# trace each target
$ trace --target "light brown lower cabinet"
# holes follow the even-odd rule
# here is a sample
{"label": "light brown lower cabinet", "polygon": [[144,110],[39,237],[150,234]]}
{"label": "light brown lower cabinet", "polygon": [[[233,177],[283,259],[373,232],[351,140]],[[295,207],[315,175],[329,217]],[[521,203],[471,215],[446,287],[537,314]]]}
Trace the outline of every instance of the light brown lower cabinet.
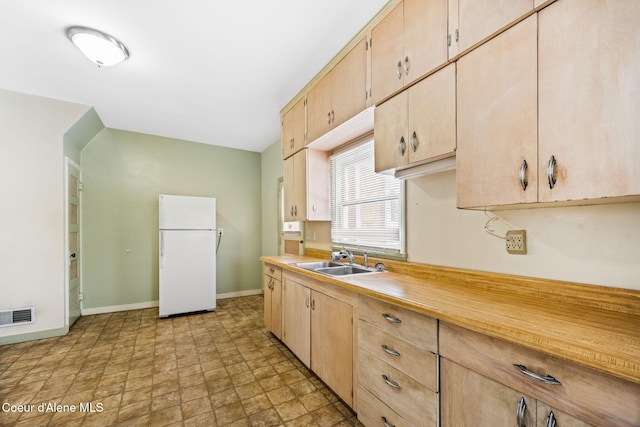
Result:
{"label": "light brown lower cabinet", "polygon": [[282,339],[282,309],[281,305],[282,299],[282,295],[281,268],[268,264],[264,264],[263,269],[264,314],[265,327],[273,333],[277,338]]}
{"label": "light brown lower cabinet", "polygon": [[372,298],[362,296],[359,298],[358,347],[358,418],[366,426],[427,426],[436,427],[438,423],[438,355],[437,320]]}
{"label": "light brown lower cabinet", "polygon": [[533,427],[587,427],[591,425],[518,391],[483,376],[446,359],[441,359],[441,427],[451,426],[460,427],[502,426]]}
{"label": "light brown lower cabinet", "polygon": [[323,284],[313,280],[308,280],[298,276],[285,274],[283,278],[284,285],[283,296],[284,311],[283,332],[283,340],[289,349],[347,404],[353,406],[353,305],[322,292]]}
{"label": "light brown lower cabinet", "polygon": [[440,363],[441,427],[487,426],[568,427],[601,426],[634,427],[640,426],[640,384],[633,383],[504,341],[441,322],[439,335]]}

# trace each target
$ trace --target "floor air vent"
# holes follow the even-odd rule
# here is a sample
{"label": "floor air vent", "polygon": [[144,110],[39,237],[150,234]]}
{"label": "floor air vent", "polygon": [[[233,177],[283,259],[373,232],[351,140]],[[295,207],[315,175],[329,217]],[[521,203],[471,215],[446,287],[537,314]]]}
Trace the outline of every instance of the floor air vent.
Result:
{"label": "floor air vent", "polygon": [[26,324],[33,323],[34,319],[34,307],[25,308],[0,311],[0,327],[13,326],[21,325]]}

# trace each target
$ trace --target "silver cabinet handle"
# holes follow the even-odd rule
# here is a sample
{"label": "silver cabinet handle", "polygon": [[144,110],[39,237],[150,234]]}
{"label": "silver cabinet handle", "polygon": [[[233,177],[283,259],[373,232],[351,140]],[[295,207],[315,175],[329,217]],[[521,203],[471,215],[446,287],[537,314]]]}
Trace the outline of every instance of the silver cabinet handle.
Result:
{"label": "silver cabinet handle", "polygon": [[331,110],[330,114],[331,118],[331,123],[334,123],[335,121],[335,115],[334,110]]}
{"label": "silver cabinet handle", "polygon": [[387,313],[383,313],[382,316],[387,320],[390,322],[395,323],[401,323],[401,319],[398,318],[388,314]]}
{"label": "silver cabinet handle", "polygon": [[309,297],[306,297],[305,300],[305,305],[308,309],[309,307]]}
{"label": "silver cabinet handle", "polygon": [[272,267],[269,268],[269,269],[272,274],[275,272],[275,269]]}
{"label": "silver cabinet handle", "polygon": [[519,174],[519,178],[523,191],[525,191],[528,185],[528,182],[526,178],[526,172],[528,168],[528,164],[527,164],[526,160],[523,160],[520,170]]}
{"label": "silver cabinet handle", "polygon": [[327,123],[330,124],[331,124],[331,112],[328,112],[327,117]]}
{"label": "silver cabinet handle", "polygon": [[555,427],[556,425],[556,420],[555,415],[552,410],[548,415],[546,427]]}
{"label": "silver cabinet handle", "polygon": [[551,375],[542,376],[533,372],[528,370],[525,365],[515,364],[513,366],[520,370],[524,374],[529,377],[535,380],[542,382],[546,384],[557,385],[561,385],[563,384]]}
{"label": "silver cabinet handle", "polygon": [[274,290],[274,279],[272,278],[270,278],[269,284],[269,288],[272,290]]}
{"label": "silver cabinet handle", "polygon": [[293,149],[295,144],[294,139],[295,138],[292,138],[289,143],[290,148]]}
{"label": "silver cabinet handle", "polygon": [[396,77],[397,75],[398,80],[402,79],[402,61],[398,61],[396,72]]}
{"label": "silver cabinet handle", "polygon": [[410,66],[410,62],[408,56],[406,56],[404,62],[404,69],[405,75],[407,75],[409,74]]}
{"label": "silver cabinet handle", "polygon": [[418,143],[417,136],[416,132],[414,131],[410,139],[410,145],[412,149],[413,152],[415,153],[417,150]]}
{"label": "silver cabinet handle", "polygon": [[312,299],[311,302],[311,309],[314,310],[315,310],[315,299]]}
{"label": "silver cabinet handle", "polygon": [[386,353],[396,357],[400,356],[400,353],[397,351],[389,348],[387,345],[383,344],[381,347]]}
{"label": "silver cabinet handle", "polygon": [[385,382],[385,383],[394,388],[399,389],[401,388],[399,384],[397,382],[393,381],[390,380],[387,375],[383,374],[382,373],[382,377]]}
{"label": "silver cabinet handle", "polygon": [[527,427],[524,423],[524,416],[527,406],[524,397],[521,397],[517,410],[517,426],[520,427]]}
{"label": "silver cabinet handle", "polygon": [[552,155],[548,163],[547,172],[547,176],[550,190],[551,189],[553,189],[556,183],[557,179],[556,174],[556,170],[557,162],[554,155]]}
{"label": "silver cabinet handle", "polygon": [[404,138],[405,137],[401,137],[398,148],[399,150],[400,155],[403,157],[405,153],[406,149],[406,144]]}
{"label": "silver cabinet handle", "polygon": [[384,427],[395,427],[395,425],[392,425],[388,423],[386,417],[382,416],[381,415],[381,419],[383,423]]}

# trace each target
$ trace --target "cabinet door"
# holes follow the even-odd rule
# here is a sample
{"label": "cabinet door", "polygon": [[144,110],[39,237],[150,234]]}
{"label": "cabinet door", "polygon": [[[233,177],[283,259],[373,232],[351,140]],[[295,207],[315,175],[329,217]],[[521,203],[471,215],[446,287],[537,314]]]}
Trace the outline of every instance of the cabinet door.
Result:
{"label": "cabinet door", "polygon": [[489,38],[533,10],[533,0],[452,0],[456,3],[458,16],[453,19],[457,19],[458,39],[456,44],[456,35],[454,30],[452,45],[449,56],[452,58]]}
{"label": "cabinet door", "polygon": [[277,338],[282,339],[282,281],[274,279],[272,284],[272,288],[270,293],[271,317],[271,331]]}
{"label": "cabinet door", "polygon": [[331,129],[335,113],[332,110],[332,70],[322,78],[309,90],[307,98],[307,138],[310,143]]}
{"label": "cabinet door", "polygon": [[447,62],[447,0],[404,0],[403,21],[403,36],[404,54],[401,58],[403,63],[404,85],[406,86],[428,72]]}
{"label": "cabinet door", "polygon": [[[537,201],[537,69],[536,16],[533,15],[480,47],[459,59],[457,65],[457,207],[476,207],[533,202]],[[524,174],[528,184],[525,191],[519,180],[519,173],[525,160],[528,166]]]}
{"label": "cabinet door", "polygon": [[455,63],[450,65],[425,79],[408,90],[408,104],[409,118],[408,133],[409,143],[407,149],[409,163],[413,163],[455,155],[456,143],[456,110]]}
{"label": "cabinet door", "polygon": [[365,109],[366,99],[366,56],[365,41],[363,38],[349,53],[338,62],[331,72],[332,76],[332,88],[331,101],[333,116],[332,127],[338,126]]}
{"label": "cabinet door", "polygon": [[555,419],[557,427],[591,427],[593,426],[574,417],[556,409],[551,408],[550,406],[538,400],[537,405],[537,427],[548,427],[549,418],[551,413],[553,413],[553,419]]}
{"label": "cabinet door", "polygon": [[[637,140],[640,133],[640,31],[640,2],[633,0],[560,0],[539,11],[539,157],[540,201],[579,200],[640,194],[640,145]],[[546,170],[553,155],[557,163],[555,173],[556,183],[551,190]]]}
{"label": "cabinet door", "polygon": [[284,315],[283,336],[284,342],[295,355],[308,367],[310,367],[310,339],[311,335],[310,326],[310,289],[288,278],[284,278]]}
{"label": "cabinet door", "polygon": [[284,221],[296,221],[294,213],[295,197],[294,184],[295,186],[294,163],[294,158],[293,156],[283,160],[283,165],[284,179],[283,178],[284,189],[283,195],[284,201]]}
{"label": "cabinet door", "polygon": [[330,205],[330,167],[329,152],[322,151],[311,149],[306,150],[306,175],[305,179],[306,189],[306,220],[313,221],[329,221],[331,218]]}
{"label": "cabinet door", "polygon": [[375,171],[380,172],[395,168],[404,165],[408,162],[408,154],[409,144],[407,132],[408,115],[407,106],[407,92],[405,91],[397,95],[378,106],[374,111],[374,138],[375,160]]}
{"label": "cabinet door", "polygon": [[371,77],[372,81],[371,95],[373,103],[376,104],[384,98],[403,87],[403,72],[402,68],[403,52],[403,5],[401,2],[392,10],[372,29],[371,44]]}
{"label": "cabinet door", "polygon": [[306,189],[307,185],[307,150],[303,150],[293,155],[293,176],[294,214],[294,221],[302,221],[306,219],[307,215],[307,194]]}
{"label": "cabinet door", "polygon": [[311,350],[311,369],[333,390],[348,404],[352,405],[353,375],[353,307],[348,304],[318,292],[312,291],[311,329],[312,333]]}
{"label": "cabinet door", "polygon": [[275,279],[266,275],[263,275],[263,282],[264,304],[264,320],[265,326],[268,330],[272,331],[272,303],[271,305],[272,298],[272,294],[271,285]]}
{"label": "cabinet door", "polygon": [[294,104],[294,106],[284,113],[282,119],[282,137],[283,159],[285,159],[301,149],[305,146],[305,100],[302,98]]}
{"label": "cabinet door", "polygon": [[[440,379],[441,383],[441,427],[476,427],[517,426],[521,425],[536,426],[536,400],[448,360],[441,357]],[[525,406],[521,416],[524,423],[518,423],[518,411],[522,398]]]}

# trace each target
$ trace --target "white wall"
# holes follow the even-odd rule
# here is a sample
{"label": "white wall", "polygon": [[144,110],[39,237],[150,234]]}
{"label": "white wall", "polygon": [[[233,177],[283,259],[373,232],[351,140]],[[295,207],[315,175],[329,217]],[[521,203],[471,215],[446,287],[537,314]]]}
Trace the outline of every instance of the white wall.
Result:
{"label": "white wall", "polygon": [[[640,203],[627,203],[587,206],[538,208],[489,212],[490,216],[496,215],[503,220],[490,223],[496,234],[504,235],[508,229],[525,229],[527,233],[527,255],[510,255],[505,251],[505,241],[484,232],[484,226],[489,218],[482,212],[456,209],[456,186],[455,171],[407,180],[407,249],[409,261],[430,264],[615,287],[640,290]],[[307,237],[315,231],[316,241],[307,240],[307,247],[330,249],[330,229],[327,224],[308,222]]]}
{"label": "white wall", "polygon": [[9,335],[36,333],[32,337],[60,333],[65,324],[64,311],[64,267],[63,134],[88,111],[89,107],[50,99],[0,90],[0,310],[30,306],[35,306],[36,323],[28,325],[0,328],[0,344],[10,342]]}

